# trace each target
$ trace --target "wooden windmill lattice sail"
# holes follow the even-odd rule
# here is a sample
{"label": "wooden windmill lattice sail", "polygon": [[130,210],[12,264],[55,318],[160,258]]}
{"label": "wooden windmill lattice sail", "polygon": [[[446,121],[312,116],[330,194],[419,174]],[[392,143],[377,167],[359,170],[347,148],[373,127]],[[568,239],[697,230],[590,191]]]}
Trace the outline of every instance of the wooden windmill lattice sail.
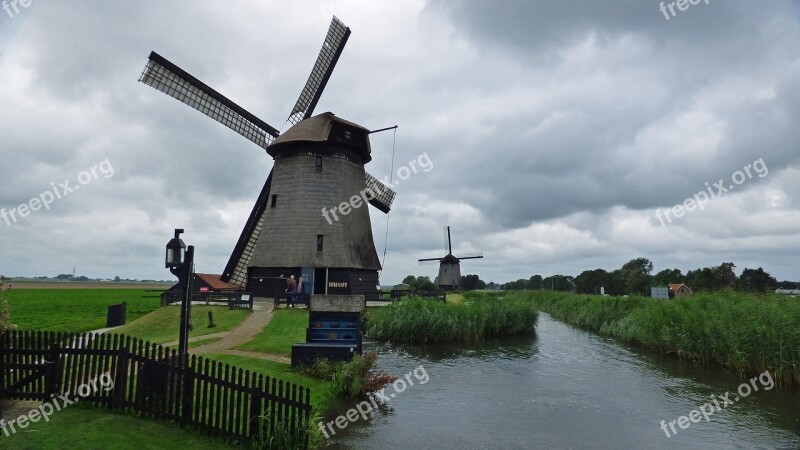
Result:
{"label": "wooden windmill lattice sail", "polygon": [[157,53],[152,51],[139,81],[152,87],[211,117],[266,150],[274,160],[274,164],[247,220],[221,278],[225,281],[245,287],[255,295],[268,297],[284,287],[284,280],[289,274],[302,275],[314,293],[362,294],[377,299],[377,271],[381,269],[375,248],[367,207],[354,209],[348,214],[339,214],[336,221],[326,221],[322,212],[324,208],[331,209],[363,192],[365,201],[385,213],[389,212],[396,194],[363,168],[371,159],[368,129],[328,113],[313,116],[314,110],[350,35],[350,29],[334,16],[313,69],[287,120],[291,127],[281,135],[279,131]]}

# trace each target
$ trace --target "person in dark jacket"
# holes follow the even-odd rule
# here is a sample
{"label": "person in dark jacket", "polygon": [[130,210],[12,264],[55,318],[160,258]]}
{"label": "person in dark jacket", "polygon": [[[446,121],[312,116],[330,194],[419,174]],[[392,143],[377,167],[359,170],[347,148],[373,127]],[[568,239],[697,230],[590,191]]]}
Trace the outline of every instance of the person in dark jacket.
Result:
{"label": "person in dark jacket", "polygon": [[286,293],[290,294],[287,296],[289,307],[294,307],[295,296],[296,288],[294,277],[292,274],[287,280],[287,286]]}

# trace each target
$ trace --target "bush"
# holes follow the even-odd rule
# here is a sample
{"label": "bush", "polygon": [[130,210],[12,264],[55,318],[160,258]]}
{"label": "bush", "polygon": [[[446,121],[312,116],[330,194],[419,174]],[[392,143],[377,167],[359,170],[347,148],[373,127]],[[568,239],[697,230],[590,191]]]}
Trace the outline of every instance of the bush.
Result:
{"label": "bush", "polygon": [[376,369],[377,352],[369,352],[364,355],[355,355],[351,363],[339,362],[332,362],[324,358],[318,358],[312,366],[301,369],[302,372],[330,381],[330,388],[336,397],[345,398],[355,398],[379,390],[395,381],[397,377],[388,374],[382,370]]}

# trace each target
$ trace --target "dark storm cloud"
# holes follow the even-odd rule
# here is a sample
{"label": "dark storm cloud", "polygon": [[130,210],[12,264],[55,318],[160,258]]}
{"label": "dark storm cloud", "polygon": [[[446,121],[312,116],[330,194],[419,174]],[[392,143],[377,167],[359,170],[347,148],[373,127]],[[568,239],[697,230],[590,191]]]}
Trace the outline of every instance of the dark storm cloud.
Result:
{"label": "dark storm cloud", "polygon": [[[797,2],[714,1],[697,5],[667,21],[652,1],[490,2],[486,1],[334,2],[241,2],[111,2],[93,1],[38,2],[13,20],[0,15],[0,160],[0,207],[10,208],[108,158],[116,173],[9,228],[0,222],[1,274],[63,274],[75,266],[88,275],[166,278],[159,259],[174,226],[187,228],[186,241],[198,245],[198,262],[203,272],[221,271],[273,163],[263,150],[211,119],[136,81],[151,49],[158,52],[280,130],[309,72],[333,12],[354,31],[316,112],[329,111],[372,129],[399,124],[396,143],[391,132],[371,136],[374,159],[366,168],[380,178],[427,151],[435,168],[402,181],[390,220],[384,283],[398,282],[408,273],[435,275],[435,268],[417,266],[416,259],[442,253],[442,226],[452,225],[456,252],[483,251],[488,258],[465,265],[464,271],[497,281],[597,267],[612,269],[637,256],[651,257],[659,268],[676,265],[686,270],[735,258],[741,267],[759,264],[783,277],[792,277],[798,235],[790,223],[798,216],[798,121],[800,113],[800,32]],[[670,207],[759,158],[766,162],[770,175],[746,182],[734,193],[661,228],[652,211]],[[378,254],[383,258],[387,216],[372,210],[373,230]],[[48,254],[47,265],[33,256]]]}
{"label": "dark storm cloud", "polygon": [[[517,101],[544,99],[546,107],[528,112],[514,104],[522,114],[498,119],[486,114],[464,127],[487,125],[497,132],[459,142],[460,151],[472,158],[455,158],[447,164],[463,176],[473,167],[494,166],[495,171],[472,171],[476,186],[493,186],[487,199],[469,201],[506,227],[515,228],[534,220],[555,218],[586,210],[604,211],[617,204],[640,210],[680,201],[710,181],[714,181],[763,156],[776,171],[798,162],[798,154],[793,147],[799,135],[791,124],[798,119],[796,77],[798,50],[791,39],[774,39],[779,32],[797,37],[796,4],[780,2],[765,6],[748,2],[700,4],[667,21],[653,2],[505,2],[501,5],[475,1],[459,2],[432,1],[429,11],[448,16],[459,33],[481,52],[474,70],[504,76],[495,64],[513,61],[529,74],[515,78],[515,83],[532,94]],[[770,99],[752,98],[759,89],[775,90]],[[461,199],[472,197],[471,188],[450,190]],[[701,142],[715,133],[718,141]],[[507,59],[495,57],[504,48]],[[542,85],[541,72],[550,74]]]}

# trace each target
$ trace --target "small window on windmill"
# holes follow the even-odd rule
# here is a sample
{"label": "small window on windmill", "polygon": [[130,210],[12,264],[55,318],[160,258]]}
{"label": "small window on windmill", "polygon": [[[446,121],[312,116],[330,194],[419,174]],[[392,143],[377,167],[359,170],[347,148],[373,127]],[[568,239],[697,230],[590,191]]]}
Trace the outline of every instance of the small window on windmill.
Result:
{"label": "small window on windmill", "polygon": [[345,130],[344,136],[345,134],[345,139],[350,140],[351,138],[351,131],[349,130]]}
{"label": "small window on windmill", "polygon": [[317,235],[317,251],[323,251],[323,235]]}
{"label": "small window on windmill", "polygon": [[318,172],[322,171],[322,156],[316,156],[315,161],[315,165],[317,173]]}
{"label": "small window on windmill", "polygon": [[276,206],[277,198],[277,194],[272,194],[274,195],[271,195],[270,207],[273,208],[277,207]]}

